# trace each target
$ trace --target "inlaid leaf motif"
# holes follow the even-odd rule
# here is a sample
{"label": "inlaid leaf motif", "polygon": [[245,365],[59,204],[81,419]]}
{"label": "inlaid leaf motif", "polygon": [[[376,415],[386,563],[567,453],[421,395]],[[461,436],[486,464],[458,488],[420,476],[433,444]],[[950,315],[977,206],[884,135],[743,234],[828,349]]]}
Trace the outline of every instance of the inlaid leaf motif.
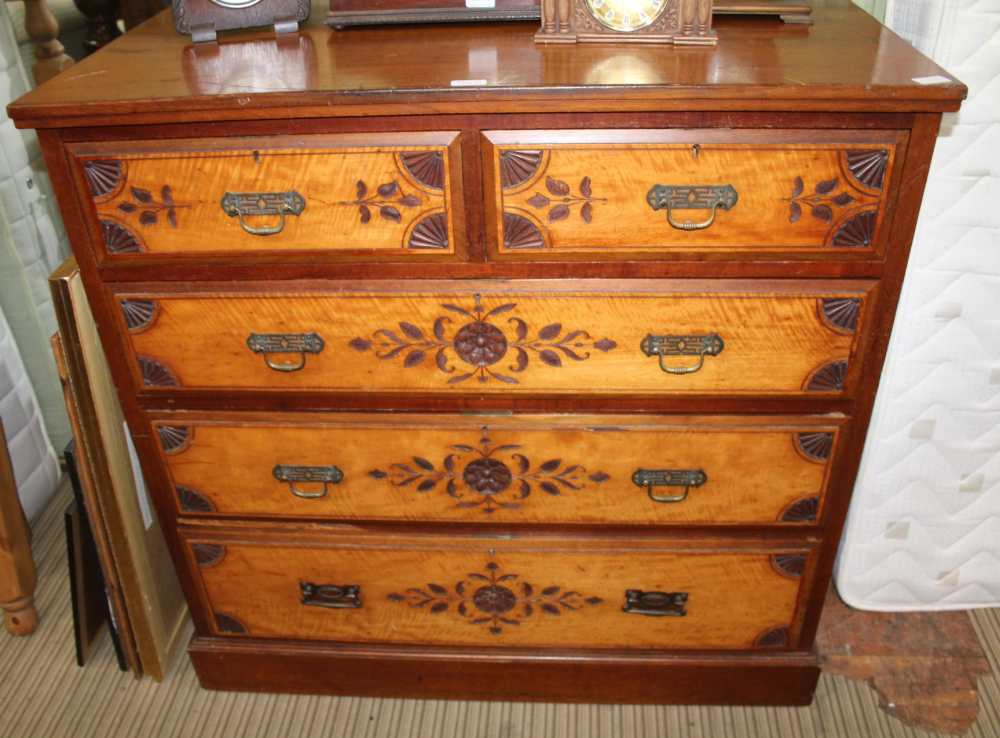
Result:
{"label": "inlaid leaf motif", "polygon": [[546,187],[551,194],[560,197],[569,195],[570,191],[570,186],[565,182],[547,175],[546,182]]}
{"label": "inlaid leaf motif", "polygon": [[560,204],[550,210],[548,214],[548,220],[551,222],[556,222],[568,218],[570,214],[570,209],[568,205]]}
{"label": "inlaid leaf motif", "polygon": [[532,197],[527,200],[528,204],[537,209],[541,209],[547,207],[551,201],[541,193],[536,193]]}
{"label": "inlaid leaf motif", "polygon": [[582,206],[580,214],[583,220],[588,224],[592,222],[593,212],[591,203],[587,202]]}
{"label": "inlaid leaf motif", "polygon": [[407,355],[404,361],[404,367],[411,367],[416,366],[422,363],[426,357],[426,353],[418,350],[414,350]]}
{"label": "inlaid leaf motif", "polygon": [[388,183],[380,185],[377,189],[377,192],[380,197],[390,197],[396,194],[398,187],[397,182],[393,181]]}
{"label": "inlaid leaf motif", "polygon": [[421,201],[419,197],[415,195],[406,195],[399,200],[400,204],[406,207],[415,207],[420,205]]}
{"label": "inlaid leaf motif", "polygon": [[579,188],[582,195],[588,198],[592,196],[591,178],[589,176],[585,176],[581,181]]}
{"label": "inlaid leaf motif", "polygon": [[411,323],[400,320],[399,325],[400,329],[409,337],[415,340],[423,340],[424,335],[420,328]]}
{"label": "inlaid leaf motif", "polygon": [[561,323],[551,323],[539,329],[538,334],[539,338],[546,341],[555,339],[561,332],[562,328]]}
{"label": "inlaid leaf motif", "polygon": [[842,207],[854,201],[854,198],[850,194],[846,192],[842,192],[833,198],[833,202],[837,205]]}
{"label": "inlaid leaf motif", "polygon": [[369,209],[366,205],[360,205],[359,208],[360,220],[362,224],[368,223],[371,219],[371,213]]}
{"label": "inlaid leaf motif", "polygon": [[829,222],[833,220],[833,213],[831,208],[824,204],[820,204],[813,207],[811,212],[813,216],[822,220]]}
{"label": "inlaid leaf motif", "polygon": [[172,207],[167,210],[167,219],[170,225],[174,228],[178,228],[178,223],[176,210]]}
{"label": "inlaid leaf motif", "polygon": [[155,225],[157,222],[157,216],[156,212],[149,210],[143,210],[139,216],[139,223],[144,226]]}
{"label": "inlaid leaf motif", "polygon": [[172,189],[168,184],[164,184],[161,189],[161,198],[164,203],[168,205],[173,205],[174,203],[172,195]]}
{"label": "inlaid leaf motif", "polygon": [[391,206],[381,206],[379,209],[379,213],[382,218],[398,223],[400,223],[402,218],[399,210]]}
{"label": "inlaid leaf motif", "polygon": [[357,199],[359,200],[363,199],[367,195],[368,189],[366,183],[360,180],[356,183],[356,187]]}
{"label": "inlaid leaf motif", "polygon": [[134,186],[133,185],[130,189],[132,196],[137,202],[145,204],[151,203],[153,200],[152,193],[148,190]]}
{"label": "inlaid leaf motif", "polygon": [[351,340],[348,344],[350,347],[360,352],[368,351],[372,347],[372,342],[359,337]]}
{"label": "inlaid leaf motif", "polygon": [[799,197],[803,193],[804,189],[804,182],[801,176],[797,176],[794,180],[793,185],[792,198]]}
{"label": "inlaid leaf motif", "polygon": [[131,213],[137,211],[137,206],[130,202],[122,202],[117,206],[119,210],[125,213]]}
{"label": "inlaid leaf motif", "polygon": [[827,194],[835,188],[838,182],[838,178],[835,178],[821,181],[816,185],[815,190],[817,194]]}
{"label": "inlaid leaf motif", "polygon": [[789,220],[791,223],[795,223],[801,218],[802,212],[800,204],[797,202],[792,202],[790,205],[790,209]]}

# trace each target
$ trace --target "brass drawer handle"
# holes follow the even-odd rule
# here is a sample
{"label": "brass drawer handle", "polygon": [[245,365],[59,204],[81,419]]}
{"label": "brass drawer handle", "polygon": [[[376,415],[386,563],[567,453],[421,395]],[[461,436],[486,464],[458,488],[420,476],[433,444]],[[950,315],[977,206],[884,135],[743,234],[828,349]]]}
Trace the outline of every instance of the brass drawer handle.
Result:
{"label": "brass drawer handle", "polygon": [[307,606],[314,606],[335,609],[353,609],[362,607],[360,585],[317,584],[300,580],[300,604]]}
{"label": "brass drawer handle", "polygon": [[[704,363],[705,356],[718,356],[724,348],[724,341],[717,333],[703,335],[657,335],[649,334],[642,340],[640,348],[646,356],[658,356],[661,370],[671,374],[687,374],[696,372],[701,369]],[[698,362],[692,366],[672,367],[665,364],[664,358],[668,356],[698,356]]]}
{"label": "brass drawer handle", "polygon": [[688,597],[688,592],[676,592],[646,591],[634,589],[625,591],[625,604],[622,610],[627,613],[656,617],[663,616],[683,617],[687,615],[685,607]]}
{"label": "brass drawer handle", "polygon": [[[274,235],[283,231],[286,215],[300,215],[306,206],[306,201],[300,194],[294,191],[287,192],[253,193],[239,193],[225,192],[220,204],[223,210],[229,217],[238,217],[242,229],[251,235],[260,236]],[[275,226],[253,227],[244,220],[244,216],[265,216],[276,215],[280,218]]]}
{"label": "brass drawer handle", "polygon": [[[729,210],[737,204],[738,194],[733,185],[668,185],[656,184],[647,192],[647,201],[653,210],[667,210],[667,222],[675,229],[690,231],[706,229],[713,224],[718,209]],[[679,222],[673,219],[673,211],[682,210],[710,210],[710,215],[706,220],[698,222],[687,220]]]}
{"label": "brass drawer handle", "polygon": [[[635,485],[645,488],[650,499],[658,503],[674,503],[683,501],[687,498],[690,488],[701,486],[708,481],[707,476],[703,470],[699,469],[684,470],[674,469],[637,469],[632,476],[632,480]],[[683,493],[669,495],[656,495],[653,488],[658,486],[683,487]]]}
{"label": "brass drawer handle", "polygon": [[[302,334],[267,334],[251,333],[248,337],[246,342],[249,349],[255,353],[263,354],[267,366],[275,371],[288,372],[298,371],[304,367],[307,353],[318,354],[324,347],[324,341],[316,332]],[[286,353],[299,354],[299,361],[294,363],[273,362],[267,355],[274,353]]]}
{"label": "brass drawer handle", "polygon": [[[273,467],[273,475],[276,480],[287,483],[292,494],[303,499],[316,499],[324,497],[328,492],[328,485],[340,483],[343,479],[343,472],[336,466],[303,466],[279,465]],[[302,483],[323,483],[322,491],[308,492],[295,487],[295,482]]]}

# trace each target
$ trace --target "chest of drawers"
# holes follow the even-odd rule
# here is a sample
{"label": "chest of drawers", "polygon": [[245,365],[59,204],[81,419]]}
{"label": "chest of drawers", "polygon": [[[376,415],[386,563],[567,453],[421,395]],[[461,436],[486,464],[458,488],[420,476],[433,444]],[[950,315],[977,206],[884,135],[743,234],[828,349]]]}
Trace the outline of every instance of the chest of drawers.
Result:
{"label": "chest of drawers", "polygon": [[821,10],[811,28],[720,18],[718,49],[536,48],[528,25],[358,30],[331,36],[317,25],[289,42],[247,33],[208,48],[188,48],[161,15],[10,107],[19,127],[36,127],[144,470],[197,626],[189,653],[206,688],[432,697],[619,702],[807,703],[820,673],[812,646],[865,435],[940,115],[958,107],[966,89],[857,9]]}

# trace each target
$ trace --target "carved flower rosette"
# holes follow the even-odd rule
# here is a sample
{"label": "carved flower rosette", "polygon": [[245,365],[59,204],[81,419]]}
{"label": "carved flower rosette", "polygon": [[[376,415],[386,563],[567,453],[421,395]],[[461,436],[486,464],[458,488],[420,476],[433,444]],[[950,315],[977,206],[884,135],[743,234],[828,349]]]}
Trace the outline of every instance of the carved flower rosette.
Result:
{"label": "carved flower rosette", "polygon": [[441,303],[442,312],[428,328],[404,320],[392,327],[379,327],[368,336],[355,337],[347,345],[361,353],[373,353],[381,361],[401,361],[405,368],[432,367],[447,377],[446,385],[455,385],[472,380],[483,383],[494,381],[510,384],[519,384],[518,376],[535,362],[555,369],[590,359],[594,352],[606,353],[617,348],[617,342],[607,337],[595,338],[584,329],[568,328],[558,322],[535,328],[516,314],[517,303],[507,301],[489,309],[484,306],[480,295],[476,294],[472,309],[451,303]]}

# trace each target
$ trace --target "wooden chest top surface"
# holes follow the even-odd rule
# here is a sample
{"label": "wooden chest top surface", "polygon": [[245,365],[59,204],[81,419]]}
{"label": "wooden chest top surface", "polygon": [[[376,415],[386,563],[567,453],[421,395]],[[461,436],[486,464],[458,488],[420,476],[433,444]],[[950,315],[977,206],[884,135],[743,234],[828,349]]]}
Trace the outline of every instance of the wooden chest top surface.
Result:
{"label": "wooden chest top surface", "polygon": [[[333,32],[324,25],[325,8],[318,2],[302,34],[278,41],[267,28],[224,35],[221,43],[197,48],[174,30],[169,11],[157,16],[12,104],[8,111],[19,127],[29,128],[295,117],[335,117],[365,114],[630,110],[802,110],[910,112],[956,110],[967,88],[854,6],[817,8],[812,26],[786,25],[773,18],[718,17],[719,47],[677,49],[669,46],[571,45],[539,46],[533,42],[534,23],[384,27]],[[946,81],[926,85],[914,80],[942,76]]]}

